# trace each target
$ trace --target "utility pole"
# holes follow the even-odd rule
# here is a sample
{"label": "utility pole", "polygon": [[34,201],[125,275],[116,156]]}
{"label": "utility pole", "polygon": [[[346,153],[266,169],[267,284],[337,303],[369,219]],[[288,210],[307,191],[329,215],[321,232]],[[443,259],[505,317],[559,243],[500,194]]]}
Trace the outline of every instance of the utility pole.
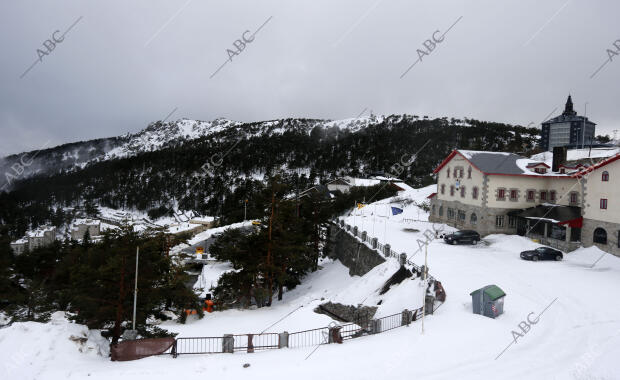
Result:
{"label": "utility pole", "polygon": [[425,312],[426,304],[427,282],[427,275],[428,271],[427,256],[427,250],[428,244],[426,244],[425,247],[425,260],[424,269],[423,300],[423,307],[422,324],[421,322],[422,329],[421,333],[424,334],[424,326]]}
{"label": "utility pole", "polygon": [[138,265],[139,259],[138,261],[139,255],[139,247],[137,247],[136,252],[136,260],[135,279],[134,294],[133,315],[133,325],[132,329],[136,331],[136,313],[137,295],[138,287],[137,289],[138,281]]}
{"label": "utility pole", "polygon": [[244,221],[248,220],[247,219],[247,207],[248,199],[245,199],[244,206]]}

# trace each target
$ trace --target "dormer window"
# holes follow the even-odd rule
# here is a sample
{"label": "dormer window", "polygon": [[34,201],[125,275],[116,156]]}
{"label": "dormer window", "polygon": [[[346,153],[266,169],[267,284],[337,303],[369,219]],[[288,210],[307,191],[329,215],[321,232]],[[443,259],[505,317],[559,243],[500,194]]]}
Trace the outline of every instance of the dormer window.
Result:
{"label": "dormer window", "polygon": [[546,174],[549,167],[549,166],[544,163],[540,162],[536,163],[531,163],[527,165],[527,168],[538,174]]}

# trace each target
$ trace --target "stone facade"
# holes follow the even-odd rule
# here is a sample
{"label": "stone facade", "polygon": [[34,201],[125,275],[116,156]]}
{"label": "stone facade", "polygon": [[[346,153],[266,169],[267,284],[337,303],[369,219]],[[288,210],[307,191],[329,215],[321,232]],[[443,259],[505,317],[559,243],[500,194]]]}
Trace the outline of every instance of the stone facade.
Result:
{"label": "stone facade", "polygon": [[[467,204],[457,201],[451,201],[439,200],[434,197],[431,201],[431,213],[429,216],[429,221],[439,223],[443,223],[459,229],[471,229],[476,231],[483,236],[494,233],[499,233],[512,234],[516,233],[516,224],[510,227],[509,218],[506,214],[513,209],[509,208],[492,208]],[[503,216],[503,226],[497,226],[496,216]],[[453,218],[448,216],[448,209],[454,210]],[[464,213],[464,219],[459,217],[460,213]],[[438,212],[442,206],[442,215]]]}
{"label": "stone facade", "polygon": [[[584,218],[583,223],[581,240],[584,246],[587,247],[594,245],[603,250],[617,256],[620,256],[619,239],[620,227],[620,223],[615,223],[596,220],[588,219]],[[607,238],[607,244],[594,243],[594,232],[597,228],[601,228],[605,230]]]}
{"label": "stone facade", "polygon": [[81,221],[82,222],[75,223],[71,231],[71,238],[74,240],[82,240],[87,230],[88,230],[91,237],[98,236],[100,235],[100,222],[91,220]]}
{"label": "stone facade", "polygon": [[[349,268],[349,274],[352,276],[356,275],[361,276],[367,273],[376,266],[386,261],[377,251],[372,249],[358,239],[343,231],[332,224],[330,227],[330,238],[329,257],[336,258],[344,265]],[[353,229],[358,230],[355,226]]]}

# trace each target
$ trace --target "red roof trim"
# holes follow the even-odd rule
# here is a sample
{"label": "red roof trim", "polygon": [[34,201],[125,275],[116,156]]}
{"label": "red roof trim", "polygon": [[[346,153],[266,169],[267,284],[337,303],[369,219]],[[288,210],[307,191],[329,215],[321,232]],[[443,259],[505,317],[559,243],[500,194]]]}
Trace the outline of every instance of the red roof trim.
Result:
{"label": "red roof trim", "polygon": [[580,217],[578,218],[566,221],[560,222],[557,224],[561,225],[565,225],[565,224],[572,228],[582,228],[583,224],[583,217]]}
{"label": "red roof trim", "polygon": [[426,198],[429,199],[430,199],[436,196],[438,194],[435,192],[431,194]]}
{"label": "red roof trim", "polygon": [[455,150],[451,152],[442,162],[433,172],[433,174],[437,174],[453,157],[457,154],[457,150]]}
{"label": "red roof trim", "polygon": [[620,153],[619,153],[614,156],[589,167],[586,169],[572,175],[572,177],[576,178],[580,178],[585,175],[591,172],[609,164],[619,159],[620,159]]}
{"label": "red roof trim", "polygon": [[550,168],[546,163],[542,162],[537,162],[539,163],[531,163],[526,166],[527,168],[531,168],[539,166],[545,166],[546,168]]}

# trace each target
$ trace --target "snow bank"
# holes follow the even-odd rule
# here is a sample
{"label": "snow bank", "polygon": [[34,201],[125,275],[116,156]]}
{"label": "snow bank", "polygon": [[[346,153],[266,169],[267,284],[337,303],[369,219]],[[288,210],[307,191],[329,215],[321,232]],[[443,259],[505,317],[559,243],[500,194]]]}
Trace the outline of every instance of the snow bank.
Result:
{"label": "snow bank", "polygon": [[[95,363],[109,360],[109,342],[101,336],[98,331],[91,331],[85,326],[68,322],[63,313],[54,314],[48,323],[29,322],[17,323],[0,330],[0,355],[3,359],[2,368],[4,374],[3,379],[16,379],[25,380],[30,379],[53,378],[55,373],[64,373],[78,362],[83,363]],[[57,378],[64,378],[60,374]]]}

